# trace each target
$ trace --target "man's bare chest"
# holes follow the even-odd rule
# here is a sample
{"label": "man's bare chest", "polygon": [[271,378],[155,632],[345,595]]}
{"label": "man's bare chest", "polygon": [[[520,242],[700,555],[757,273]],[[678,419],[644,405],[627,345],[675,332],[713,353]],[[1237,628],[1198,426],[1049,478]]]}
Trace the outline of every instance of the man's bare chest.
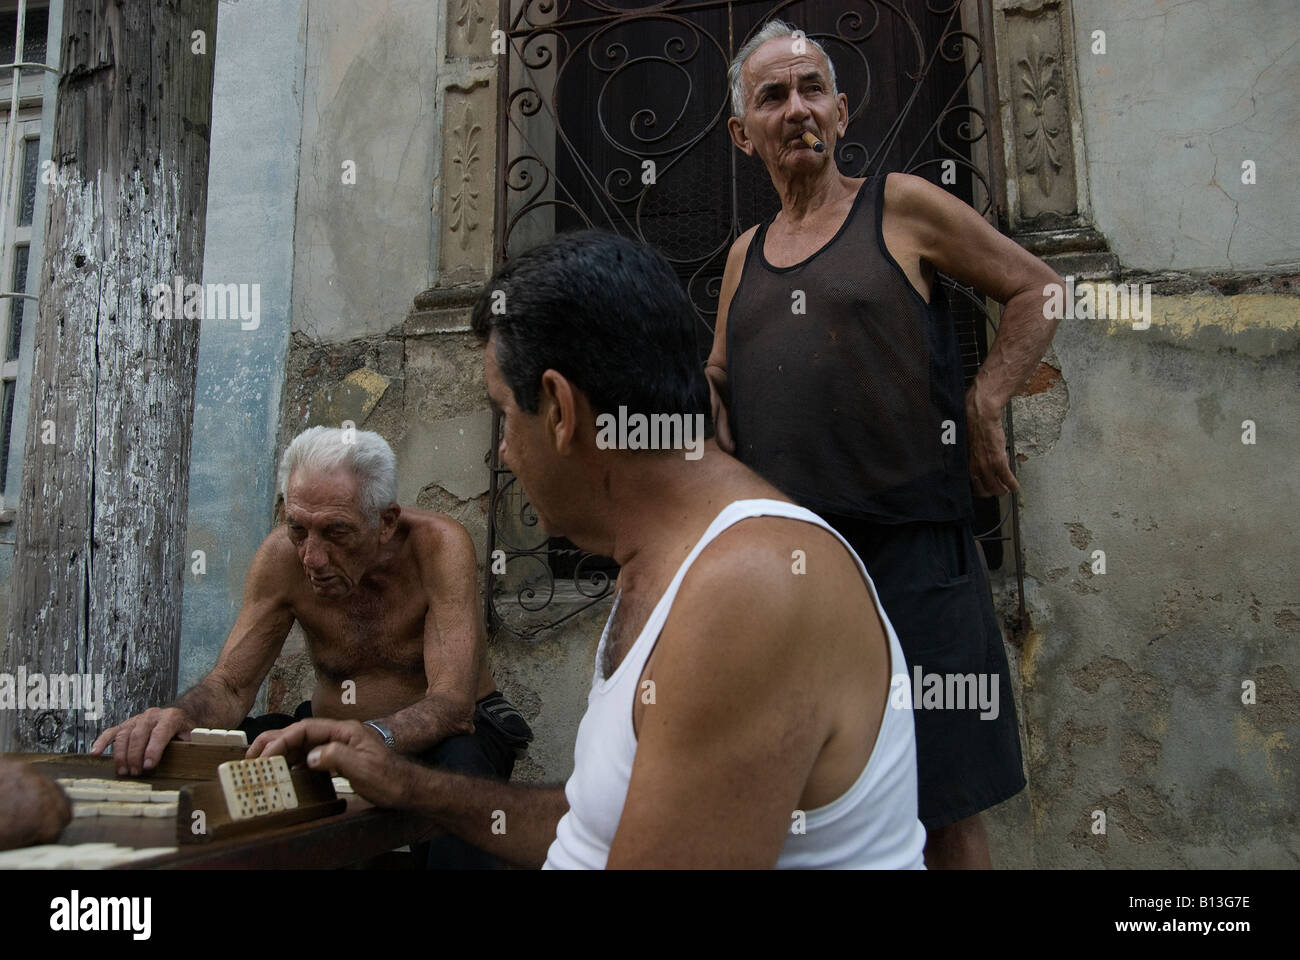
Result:
{"label": "man's bare chest", "polygon": [[628,598],[621,593],[612,614],[605,640],[602,662],[602,676],[607,679],[614,673],[632,648],[648,620],[654,603],[647,604],[639,597]]}
{"label": "man's bare chest", "polygon": [[824,208],[796,225],[784,224],[779,218],[771,223],[762,238],[764,257],[771,266],[782,269],[801,264],[820,251],[834,240],[844,226],[853,204],[849,201]]}
{"label": "man's bare chest", "polygon": [[781,269],[801,264],[827,245],[834,237],[836,229],[818,230],[796,234],[776,235],[774,230],[770,230],[764,238],[763,251],[765,259],[774,267]]}
{"label": "man's bare chest", "polygon": [[327,676],[336,677],[378,672],[423,673],[424,636],[428,605],[422,596],[403,598],[387,594],[368,593],[336,604],[304,603],[294,610],[307,638],[311,655],[318,669]]}

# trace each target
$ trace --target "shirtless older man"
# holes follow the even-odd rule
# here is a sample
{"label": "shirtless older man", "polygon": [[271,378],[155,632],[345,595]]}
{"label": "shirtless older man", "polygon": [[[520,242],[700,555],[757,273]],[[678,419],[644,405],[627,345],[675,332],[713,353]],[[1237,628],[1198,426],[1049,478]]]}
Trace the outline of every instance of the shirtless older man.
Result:
{"label": "shirtless older man", "polygon": [[[395,457],[385,440],[374,432],[312,427],[295,438],[284,453],[279,473],[285,520],[262,542],[247,576],[243,606],[214,669],[170,706],[150,709],[99,735],[91,750],[99,754],[111,743],[119,774],[138,775],[153,768],[172,737],[186,737],[194,727],[233,728],[241,725],[295,620],[302,626],[318,680],[313,699],[299,707],[297,715],[357,720],[378,745],[445,767],[508,779],[518,747],[532,737],[521,717],[496,690],[487,663],[474,546],[464,527],[445,515],[397,506]],[[293,723],[294,717],[244,721],[252,732]]]}

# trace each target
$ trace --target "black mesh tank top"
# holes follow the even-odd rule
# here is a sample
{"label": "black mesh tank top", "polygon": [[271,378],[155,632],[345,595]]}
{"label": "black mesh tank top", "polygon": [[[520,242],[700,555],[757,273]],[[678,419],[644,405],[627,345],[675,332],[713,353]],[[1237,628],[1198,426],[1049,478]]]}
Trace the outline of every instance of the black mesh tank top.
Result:
{"label": "black mesh tank top", "polygon": [[[928,306],[887,251],[881,230],[885,175],[865,180],[842,227],[828,243],[801,263],[784,269],[771,266],[762,253],[769,220],[762,224],[751,242],[727,319],[726,363],[730,390],[729,420],[738,458],[791,498],[819,512],[890,523],[914,521],[970,521],[971,511],[961,359],[952,320],[942,308],[938,284]],[[797,313],[796,291],[802,291],[804,313]]]}

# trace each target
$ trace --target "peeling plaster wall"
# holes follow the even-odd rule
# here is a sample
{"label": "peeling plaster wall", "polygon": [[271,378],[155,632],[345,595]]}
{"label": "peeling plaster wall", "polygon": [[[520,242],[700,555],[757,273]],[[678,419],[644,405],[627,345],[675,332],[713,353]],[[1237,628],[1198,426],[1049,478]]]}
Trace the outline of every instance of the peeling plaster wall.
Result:
{"label": "peeling plaster wall", "polygon": [[[1154,284],[1151,328],[1136,331],[1128,321],[1064,319],[1039,370],[1014,401],[1026,596],[1032,629],[1014,634],[1015,574],[1007,569],[994,576],[995,602],[1007,623],[1029,788],[988,817],[995,865],[1049,868],[1300,867],[1300,765],[1294,752],[1300,732],[1300,603],[1294,545],[1300,534],[1300,296],[1299,186],[1292,175],[1300,125],[1300,24],[1289,1],[1252,3],[1093,0],[1073,4],[1091,208],[1127,282]],[[1241,160],[1255,160],[1259,182],[1241,184]],[[1106,30],[1107,55],[1089,53],[1095,29]],[[1254,703],[1243,702],[1243,684],[1254,686]],[[1248,421],[1256,442],[1243,443]]]}
{"label": "peeling plaster wall", "polygon": [[[1300,534],[1294,506],[1300,500],[1298,390],[1300,386],[1300,301],[1293,296],[1156,296],[1150,331],[1105,321],[1063,322],[1053,343],[1063,382],[1070,384],[1068,414],[1055,420],[1060,438],[1019,465],[1027,597],[1034,626],[1015,651],[1030,784],[1023,802],[995,813],[995,833],[1008,859],[1036,867],[1295,867],[1300,864],[1300,833],[1294,799],[1300,789],[1294,746],[1300,733],[1300,608],[1293,546]],[[1255,683],[1256,704],[1242,704],[1243,681]],[[1091,831],[1096,809],[1107,814],[1106,834]],[[1242,443],[1245,420],[1256,426],[1256,444]],[[1016,423],[1037,398],[1016,400]],[[1104,573],[1094,573],[1098,550],[1104,551]],[[1004,601],[1015,584],[1002,583]]]}

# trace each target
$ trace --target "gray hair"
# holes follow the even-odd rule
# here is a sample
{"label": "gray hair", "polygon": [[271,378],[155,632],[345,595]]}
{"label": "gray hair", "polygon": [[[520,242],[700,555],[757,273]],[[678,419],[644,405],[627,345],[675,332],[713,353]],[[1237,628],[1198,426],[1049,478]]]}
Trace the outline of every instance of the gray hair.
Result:
{"label": "gray hair", "polygon": [[285,498],[291,476],[299,467],[326,474],[341,466],[349,467],[358,480],[358,497],[362,511],[372,524],[377,524],[380,513],[395,502],[397,496],[396,457],[386,440],[376,432],[315,426],[303,431],[292,440],[283,454],[278,471],[279,493]]}
{"label": "gray hair", "polygon": [[[732,112],[736,117],[743,118],[745,114],[745,92],[742,71],[745,62],[759,47],[770,40],[782,37],[793,37],[797,29],[790,24],[779,19],[773,19],[766,24],[740,48],[728,67],[727,76],[731,94]],[[811,47],[821,53],[827,64],[832,97],[838,96],[835,68],[825,49],[810,37],[800,37]]]}

